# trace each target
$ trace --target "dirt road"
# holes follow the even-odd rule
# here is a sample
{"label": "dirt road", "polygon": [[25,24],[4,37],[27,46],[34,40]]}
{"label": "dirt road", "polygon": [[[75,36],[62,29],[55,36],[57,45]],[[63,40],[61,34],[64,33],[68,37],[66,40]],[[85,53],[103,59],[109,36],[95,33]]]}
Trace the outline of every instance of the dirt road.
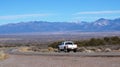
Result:
{"label": "dirt road", "polygon": [[32,55],[34,56],[30,55],[26,56],[27,55],[9,55],[11,56],[7,59],[3,61],[0,61],[0,67],[120,67],[120,57],[84,57],[68,56],[42,56]]}
{"label": "dirt road", "polygon": [[13,49],[6,52],[10,54],[10,57],[7,59],[3,61],[0,61],[0,67],[120,67],[120,52],[111,52],[103,53],[105,52],[99,53],[79,53],[81,52],[74,53],[70,52],[72,53],[54,53],[56,52],[50,53],[44,53],[38,52],[40,53],[33,52],[35,53],[27,52],[28,53],[17,52],[17,51]]}

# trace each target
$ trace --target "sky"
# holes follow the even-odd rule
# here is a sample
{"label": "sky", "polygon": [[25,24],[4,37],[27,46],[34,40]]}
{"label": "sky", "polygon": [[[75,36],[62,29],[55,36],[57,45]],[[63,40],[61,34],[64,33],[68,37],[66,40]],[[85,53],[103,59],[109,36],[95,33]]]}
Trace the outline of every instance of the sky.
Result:
{"label": "sky", "polygon": [[120,0],[0,0],[0,25],[4,24],[13,23],[23,22],[34,21],[41,21],[58,22],[77,22],[84,21],[91,22],[96,20],[100,18],[112,19],[119,18],[120,18]]}

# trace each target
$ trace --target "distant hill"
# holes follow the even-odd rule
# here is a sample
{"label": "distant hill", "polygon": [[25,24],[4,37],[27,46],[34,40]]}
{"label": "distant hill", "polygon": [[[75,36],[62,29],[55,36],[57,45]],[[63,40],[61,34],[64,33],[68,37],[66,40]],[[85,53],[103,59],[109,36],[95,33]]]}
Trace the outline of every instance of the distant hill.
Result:
{"label": "distant hill", "polygon": [[3,25],[0,26],[0,34],[6,34],[21,33],[27,33],[42,32],[109,32],[116,31],[120,31],[120,18],[115,19],[113,20],[101,18],[102,19],[99,19],[93,22],[84,22],[76,23],[72,22],[74,23],[68,22],[50,22],[38,21],[24,22],[18,23],[14,23]]}

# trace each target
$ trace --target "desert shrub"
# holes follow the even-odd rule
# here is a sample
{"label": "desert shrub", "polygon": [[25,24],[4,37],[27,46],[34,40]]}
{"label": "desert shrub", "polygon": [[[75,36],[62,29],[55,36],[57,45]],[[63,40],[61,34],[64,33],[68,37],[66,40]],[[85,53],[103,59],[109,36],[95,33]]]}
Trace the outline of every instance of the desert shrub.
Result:
{"label": "desert shrub", "polygon": [[49,45],[48,46],[48,47],[57,48],[58,48],[58,45],[63,41],[56,41],[58,42],[54,42]]}
{"label": "desert shrub", "polygon": [[109,42],[110,40],[110,38],[109,37],[105,37],[103,38],[105,42]]}
{"label": "desert shrub", "polygon": [[111,37],[97,38],[91,38],[90,40],[80,41],[79,42],[78,46],[94,46],[107,45],[111,45],[120,44],[120,38],[117,36],[113,36],[115,37]]}
{"label": "desert shrub", "polygon": [[120,44],[120,38],[118,36],[115,36],[111,37],[104,37],[104,40],[106,44],[114,45],[112,44],[116,45],[114,44]]}
{"label": "desert shrub", "polygon": [[4,60],[8,58],[9,56],[10,55],[6,54],[2,51],[0,51],[0,60]]}
{"label": "desert shrub", "polygon": [[111,40],[111,44],[120,44],[120,38],[116,36],[110,38]]}
{"label": "desert shrub", "polygon": [[40,47],[34,46],[30,46],[30,50],[36,52],[36,51],[38,52],[42,49]]}
{"label": "desert shrub", "polygon": [[[77,47],[88,46],[94,46],[107,45],[112,45],[119,44],[120,46],[120,38],[117,36],[113,36],[115,37],[111,37],[97,38],[92,38],[88,40],[85,40],[75,41],[73,42],[79,46]],[[62,41],[58,41],[56,42],[51,43],[53,44],[48,45],[48,47],[50,47],[57,48],[58,46]]]}
{"label": "desert shrub", "polygon": [[120,40],[120,38],[116,36],[112,37],[111,38],[112,41],[116,41]]}
{"label": "desert shrub", "polygon": [[75,45],[76,44],[80,47],[85,46],[89,46],[88,41],[89,40],[83,40],[81,41],[75,41]]}
{"label": "desert shrub", "polygon": [[21,52],[26,52],[30,51],[30,47],[20,47],[18,50]]}
{"label": "desert shrub", "polygon": [[49,52],[49,50],[47,49],[41,49],[40,52]]}
{"label": "desert shrub", "polygon": [[90,46],[94,46],[105,45],[105,44],[104,40],[100,39],[97,39],[93,38],[88,41],[88,42]]}
{"label": "desert shrub", "polygon": [[94,46],[105,45],[105,44],[104,40],[100,39],[91,38],[90,40],[77,41],[74,42],[80,47],[83,46]]}
{"label": "desert shrub", "polygon": [[48,47],[48,51],[54,51],[54,48],[50,47]]}

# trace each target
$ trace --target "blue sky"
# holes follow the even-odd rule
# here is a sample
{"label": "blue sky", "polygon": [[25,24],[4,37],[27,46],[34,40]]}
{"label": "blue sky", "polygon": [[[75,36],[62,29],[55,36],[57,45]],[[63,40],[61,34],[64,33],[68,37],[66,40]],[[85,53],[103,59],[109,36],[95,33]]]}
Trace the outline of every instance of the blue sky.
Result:
{"label": "blue sky", "polygon": [[120,0],[0,0],[0,25],[3,24],[14,23],[30,21],[44,21],[57,22],[55,21],[64,22],[71,22],[86,21],[91,22],[96,20],[100,18],[112,19],[116,18],[120,18]]}

